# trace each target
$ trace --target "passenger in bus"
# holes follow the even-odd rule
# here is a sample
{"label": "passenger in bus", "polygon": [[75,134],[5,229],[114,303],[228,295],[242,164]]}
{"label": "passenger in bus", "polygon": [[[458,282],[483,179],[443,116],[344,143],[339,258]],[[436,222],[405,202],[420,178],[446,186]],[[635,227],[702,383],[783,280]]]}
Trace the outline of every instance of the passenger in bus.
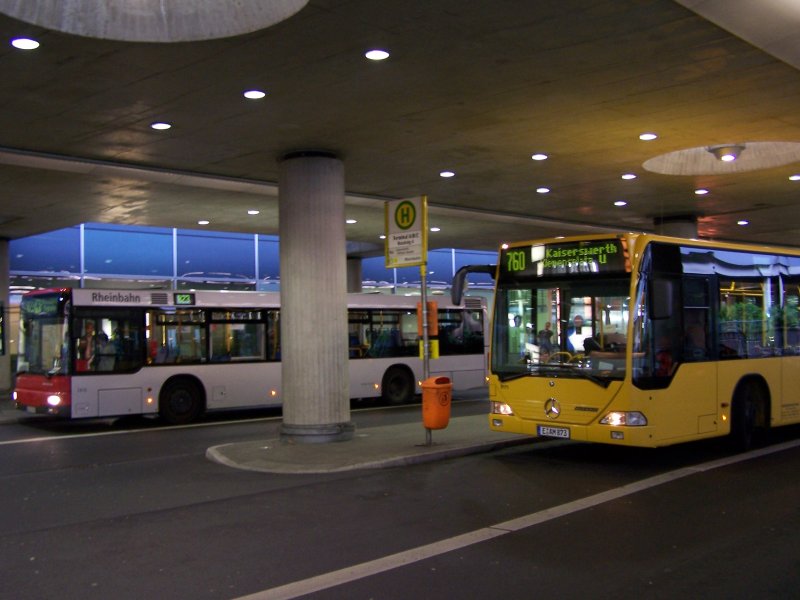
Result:
{"label": "passenger in bus", "polygon": [[95,352],[95,333],[94,322],[90,320],[86,320],[84,324],[84,334],[80,339],[78,345],[78,350],[76,364],[76,370],[81,371],[86,371],[92,368]]}
{"label": "passenger in bus", "polygon": [[540,347],[540,352],[545,352],[549,355],[552,351],[552,339],[553,333],[551,324],[548,320],[544,325],[544,328],[537,333],[538,342]]}
{"label": "passenger in bus", "polygon": [[670,335],[663,335],[658,338],[656,345],[654,359],[654,376],[665,377],[671,376],[677,365],[672,354],[672,341]]}
{"label": "passenger in bus", "polygon": [[96,335],[97,340],[95,356],[95,368],[99,371],[111,371],[114,369],[115,353],[114,345],[110,342],[108,336],[102,331]]}
{"label": "passenger in bus", "polygon": [[582,315],[575,315],[572,322],[572,326],[569,327],[567,331],[567,349],[573,353],[585,351],[584,344],[585,339],[588,337],[588,333],[583,331],[584,320]]}

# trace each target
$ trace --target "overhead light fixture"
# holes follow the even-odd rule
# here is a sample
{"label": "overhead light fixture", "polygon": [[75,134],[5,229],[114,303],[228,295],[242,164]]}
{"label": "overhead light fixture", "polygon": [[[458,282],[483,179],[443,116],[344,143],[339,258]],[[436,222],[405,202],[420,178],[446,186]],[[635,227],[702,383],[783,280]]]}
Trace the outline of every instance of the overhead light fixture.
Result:
{"label": "overhead light fixture", "polygon": [[550,192],[551,191],[550,188],[546,187],[540,187],[536,189],[536,192],[540,194],[546,194]]}
{"label": "overhead light fixture", "polygon": [[620,176],[624,180],[632,180],[637,178],[637,175],[633,173],[626,173]]}
{"label": "overhead light fixture", "polygon": [[654,140],[658,138],[658,135],[654,133],[650,132],[646,132],[639,135],[639,139],[643,141],[650,141]]}
{"label": "overhead light fixture", "polygon": [[535,161],[541,161],[546,160],[548,159],[548,155],[543,153],[534,153],[536,154],[532,154],[531,159]]}
{"label": "overhead light fixture", "polygon": [[623,207],[627,205],[627,201],[622,200],[618,200],[614,202],[614,206],[621,207]]}
{"label": "overhead light fixture", "polygon": [[388,51],[381,49],[373,49],[365,53],[365,57],[370,60],[377,61],[381,61],[387,59],[390,55]]}
{"label": "overhead light fixture", "polygon": [[150,125],[151,129],[162,131],[170,129],[173,126],[169,123],[165,122],[155,122]]}
{"label": "overhead light fixture", "polygon": [[704,188],[699,188],[694,191],[695,196],[696,195],[700,195],[700,196],[709,194],[709,190]]}
{"label": "overhead light fixture", "polygon": [[730,144],[732,145],[721,145],[709,147],[708,151],[718,159],[723,162],[733,162],[738,158],[745,149],[745,145]]}
{"label": "overhead light fixture", "polygon": [[38,1],[0,0],[0,13],[44,28],[81,36],[129,42],[188,42],[232,37],[265,29],[287,19],[308,5],[308,0],[282,0],[278,2],[265,2],[261,0],[240,0],[236,2],[221,2],[217,0],[99,0],[48,0]]}
{"label": "overhead light fixture", "polygon": [[267,93],[261,90],[254,89],[243,92],[243,96],[248,99],[253,99],[255,100],[264,98]]}
{"label": "overhead light fixture", "polygon": [[16,38],[11,41],[11,45],[17,49],[26,50],[31,50],[39,48],[39,42],[35,40],[28,38]]}
{"label": "overhead light fixture", "polygon": [[346,219],[346,224],[356,224],[358,221],[355,219],[349,218],[351,219]]}
{"label": "overhead light fixture", "polygon": [[445,178],[451,178],[455,176],[455,172],[447,170],[439,172],[440,177]]}

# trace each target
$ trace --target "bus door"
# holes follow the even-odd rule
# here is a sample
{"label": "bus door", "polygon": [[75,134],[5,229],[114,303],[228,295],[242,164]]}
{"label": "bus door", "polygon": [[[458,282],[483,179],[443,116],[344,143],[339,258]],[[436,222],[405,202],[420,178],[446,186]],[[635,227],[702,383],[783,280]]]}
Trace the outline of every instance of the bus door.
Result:
{"label": "bus door", "polygon": [[717,425],[717,364],[713,360],[712,336],[713,310],[712,278],[701,276],[658,276],[642,281],[638,298],[637,321],[635,328],[634,363],[634,384],[639,388],[647,390],[647,397],[656,401],[648,408],[648,418],[658,424],[666,439],[716,431]]}

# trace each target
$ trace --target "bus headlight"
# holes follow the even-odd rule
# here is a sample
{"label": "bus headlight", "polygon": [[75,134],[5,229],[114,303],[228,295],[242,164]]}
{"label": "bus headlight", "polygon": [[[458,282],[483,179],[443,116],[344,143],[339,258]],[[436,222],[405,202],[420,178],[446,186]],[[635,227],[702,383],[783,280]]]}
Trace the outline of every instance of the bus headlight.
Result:
{"label": "bus headlight", "polygon": [[500,402],[493,401],[491,404],[491,414],[497,414],[509,416],[514,414],[512,408],[508,404]]}
{"label": "bus headlight", "polygon": [[49,406],[56,407],[60,405],[62,401],[61,397],[57,395],[51,395],[49,396],[48,396],[46,401]]}
{"label": "bus headlight", "polygon": [[600,424],[615,426],[647,426],[647,418],[640,412],[632,411],[630,412],[613,412],[609,413],[600,420]]}

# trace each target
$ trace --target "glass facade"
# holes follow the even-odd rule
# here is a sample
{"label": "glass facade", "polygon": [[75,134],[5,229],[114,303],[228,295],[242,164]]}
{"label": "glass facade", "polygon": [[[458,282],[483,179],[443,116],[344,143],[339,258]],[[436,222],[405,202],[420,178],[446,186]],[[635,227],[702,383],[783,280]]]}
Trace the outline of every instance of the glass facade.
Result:
{"label": "glass facade", "polygon": [[[9,330],[7,352],[17,355],[18,306],[21,294],[32,289],[69,287],[140,289],[211,289],[280,291],[278,236],[89,223],[9,242],[10,276],[10,294],[9,321],[0,330]],[[420,295],[420,271],[418,267],[387,269],[383,255],[362,259],[362,288],[364,292]],[[450,285],[455,269],[466,264],[493,264],[496,260],[496,253],[445,249],[429,251],[428,288],[433,294],[444,294]],[[475,274],[470,276],[471,294],[492,298],[493,289],[491,277]],[[249,325],[235,324],[245,330]],[[221,323],[216,329],[224,330]]]}
{"label": "glass facade", "polygon": [[[278,290],[280,281],[279,264],[279,241],[277,236],[90,223],[11,241],[9,245],[11,286],[12,295],[36,288],[55,287],[116,287],[120,288]],[[362,259],[362,283],[364,291],[386,293],[419,293],[421,277],[419,267],[387,269],[383,255]],[[429,251],[427,283],[430,290],[447,290],[456,269],[466,264],[487,264],[496,262],[496,253],[446,249]],[[476,273],[469,278],[472,289],[486,295],[492,293],[492,279]]]}

